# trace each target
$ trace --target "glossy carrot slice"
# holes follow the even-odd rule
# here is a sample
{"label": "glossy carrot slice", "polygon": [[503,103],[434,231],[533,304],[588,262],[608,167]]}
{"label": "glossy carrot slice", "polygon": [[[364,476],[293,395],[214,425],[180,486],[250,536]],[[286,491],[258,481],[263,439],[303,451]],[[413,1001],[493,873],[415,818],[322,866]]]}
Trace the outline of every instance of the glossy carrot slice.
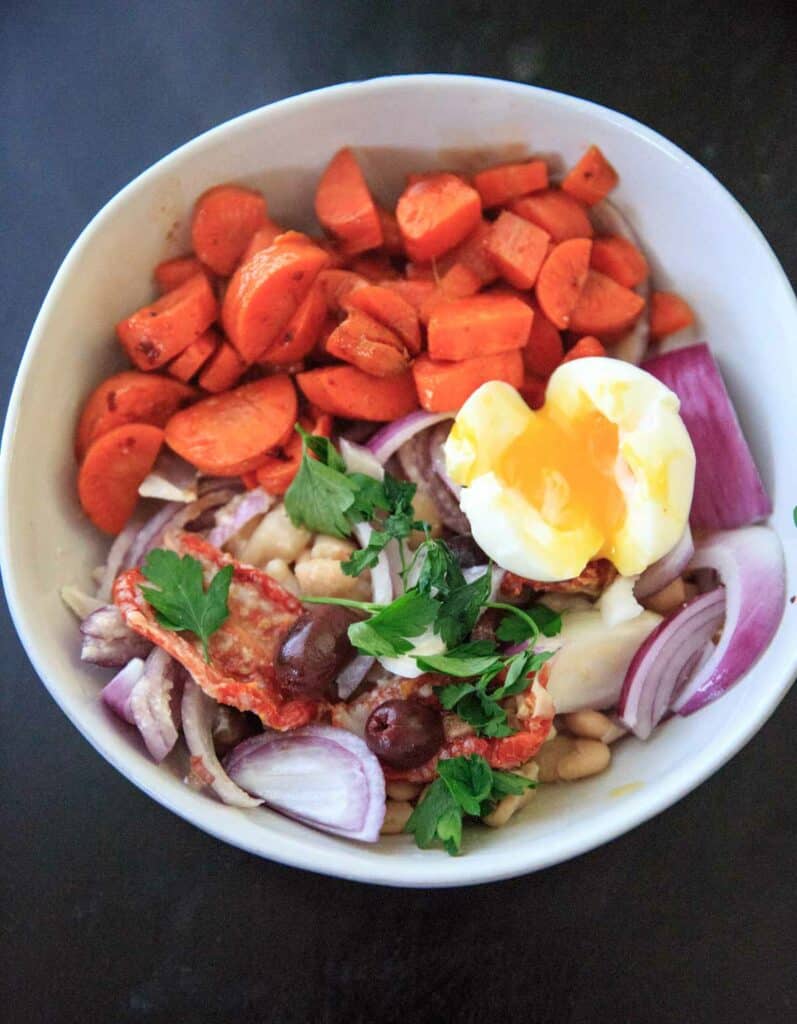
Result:
{"label": "glossy carrot slice", "polygon": [[548,172],[546,162],[538,159],[519,163],[508,163],[489,168],[474,175],[473,183],[480,195],[485,208],[501,206],[512,200],[548,187]]}
{"label": "glossy carrot slice", "polygon": [[571,348],[563,358],[562,363],[566,363],[581,358],[606,356],[607,353],[605,348],[598,338],[591,336],[585,336],[578,340],[575,345]]}
{"label": "glossy carrot slice", "polygon": [[176,288],[198,273],[210,273],[197,257],[188,255],[163,261],[156,265],[154,272],[154,277],[159,290],[163,294]]}
{"label": "glossy carrot slice", "polygon": [[213,187],[201,195],[195,204],[191,230],[193,247],[198,258],[215,272],[223,276],[229,276],[234,270],[255,232],[268,222],[266,201],[260,193],[237,185],[226,184]]}
{"label": "glossy carrot slice", "polygon": [[316,369],[298,374],[296,379],[299,387],[310,402],[328,413],[346,418],[380,422],[395,420],[412,412],[418,405],[412,374],[408,371],[400,376],[385,378],[372,376],[352,366],[335,365]]}
{"label": "glossy carrot slice", "polygon": [[475,390],[487,381],[501,380],[517,388],[521,387],[524,377],[523,359],[519,349],[452,362],[435,360],[424,353],[415,360],[412,370],[421,406],[428,411],[435,412],[456,411]]}
{"label": "glossy carrot slice", "polygon": [[351,291],[343,301],[344,308],[348,310],[357,309],[367,314],[375,320],[398,335],[411,355],[417,355],[421,347],[421,337],[418,314],[414,307],[396,291],[380,285],[370,285]]}
{"label": "glossy carrot slice", "polygon": [[592,144],[576,165],[566,176],[562,184],[562,190],[588,205],[593,205],[601,200],[616,187],[619,180],[617,173],[597,146]]}
{"label": "glossy carrot slice", "polygon": [[647,261],[641,251],[629,240],[620,236],[607,236],[594,239],[591,255],[590,266],[628,288],[634,288],[648,278],[649,272]]}
{"label": "glossy carrot slice", "polygon": [[361,369],[366,373],[379,377],[393,377],[403,374],[409,366],[409,356],[399,336],[363,312],[355,309],[332,333],[327,340],[325,347],[328,354]]}
{"label": "glossy carrot slice", "polygon": [[240,357],[235,349],[228,343],[223,341],[200,374],[199,383],[200,387],[211,393],[219,393],[229,390],[237,383],[247,368],[247,364]]}
{"label": "glossy carrot slice", "polygon": [[555,243],[576,237],[591,238],[595,233],[583,204],[567,193],[556,189],[552,189],[527,196],[510,203],[510,211],[530,221],[547,232]]}
{"label": "glossy carrot slice", "polygon": [[571,313],[578,300],[587,278],[592,244],[590,240],[581,238],[573,238],[559,243],[551,250],[540,271],[536,287],[536,296],[545,315],[556,328],[563,329],[569,327]]}
{"label": "glossy carrot slice", "polygon": [[138,488],[153,466],[161,447],[164,435],[161,429],[149,424],[132,423],[117,427],[97,438],[89,448],[81,465],[78,476],[78,493],[81,504],[88,517],[99,529],[111,534],[117,534],[122,530],[135,509],[138,499]]}
{"label": "glossy carrot slice", "polygon": [[627,328],[637,319],[645,305],[643,298],[636,293],[624,287],[608,277],[590,269],[577,301],[570,314],[569,328],[577,334],[600,336],[613,333]]}
{"label": "glossy carrot slice", "polygon": [[476,226],[481,216],[481,202],[478,192],[460,177],[449,173],[426,175],[407,187],[398,202],[396,211],[397,221],[403,237],[406,251],[411,260],[428,261],[440,256],[463,240]]}
{"label": "glossy carrot slice", "polygon": [[345,245],[345,251],[350,255],[379,247],[383,239],[381,220],[375,203],[355,156],[349,148],[342,148],[332,159],[323,174],[316,191],[315,208],[319,222],[326,230]]}
{"label": "glossy carrot slice", "polygon": [[270,346],[262,361],[268,365],[289,366],[300,361],[312,351],[318,340],[327,314],[327,304],[324,290],[317,279],[274,344]]}
{"label": "glossy carrot slice", "polygon": [[223,340],[221,335],[215,328],[210,328],[201,335],[178,356],[168,364],[167,371],[173,377],[186,382],[192,378],[216,350]]}
{"label": "glossy carrot slice", "polygon": [[492,227],[484,243],[485,251],[492,260],[503,278],[517,289],[529,289],[533,287],[548,252],[550,237],[548,233],[531,222],[508,211],[502,211]]}
{"label": "glossy carrot slice", "polygon": [[654,292],[651,296],[650,321],[651,335],[655,338],[664,337],[694,323],[695,318],[694,313],[688,303],[677,294],[669,292]]}
{"label": "glossy carrot slice", "polygon": [[526,345],[533,320],[533,312],[527,304],[516,298],[497,294],[487,294],[442,303],[433,310],[428,327],[428,348],[431,359],[455,360],[466,359],[522,348]]}
{"label": "glossy carrot slice", "polygon": [[286,233],[284,228],[269,218],[266,218],[266,222],[253,234],[240,259],[240,263],[244,263],[257,253],[269,248],[279,236]]}

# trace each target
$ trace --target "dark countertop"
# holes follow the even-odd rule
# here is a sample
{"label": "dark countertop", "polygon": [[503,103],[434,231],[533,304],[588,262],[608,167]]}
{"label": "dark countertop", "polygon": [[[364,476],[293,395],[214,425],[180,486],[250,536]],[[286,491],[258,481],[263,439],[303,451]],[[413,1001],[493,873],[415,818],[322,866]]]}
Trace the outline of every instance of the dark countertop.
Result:
{"label": "dark countertop", "polygon": [[[797,820],[790,769],[797,726],[797,694],[792,693],[752,743],[706,784],[663,815],[599,850],[536,875],[474,889],[425,893],[371,888],[290,870],[229,848],[174,817],[123,779],[72,728],[34,676],[4,609],[0,630],[4,682],[0,688],[1,940],[0,1003],[24,1022],[468,1021],[593,1022],[780,1022],[795,1017],[794,948],[797,937],[794,862]],[[592,99],[637,117],[683,146],[727,185],[762,228],[794,282],[797,277],[797,150],[795,130],[795,29],[788,2],[601,4],[366,2],[23,3],[6,0],[0,18],[2,120],[0,217],[5,256],[0,314],[4,405],[33,319],[56,268],[88,218],[127,181],[175,146],[235,114],[320,85],[381,74],[436,70],[516,78]]]}

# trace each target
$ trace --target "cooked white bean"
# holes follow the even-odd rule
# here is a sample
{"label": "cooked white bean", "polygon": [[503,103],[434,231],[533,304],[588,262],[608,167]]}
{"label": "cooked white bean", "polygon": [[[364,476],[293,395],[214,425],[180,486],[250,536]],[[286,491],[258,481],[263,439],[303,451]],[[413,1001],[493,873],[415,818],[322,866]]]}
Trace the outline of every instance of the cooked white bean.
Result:
{"label": "cooked white bean", "polygon": [[563,715],[563,723],[568,732],[578,737],[602,740],[604,735],[609,731],[613,724],[607,716],[597,710],[582,710]]}
{"label": "cooked white bean", "polygon": [[572,781],[598,774],[607,768],[611,759],[611,752],[609,747],[598,740],[582,738],[578,738],[574,741],[574,749],[565,755],[558,761],[557,770],[559,779],[566,781]]}
{"label": "cooked white bean", "polygon": [[543,744],[535,756],[535,760],[539,769],[539,781],[543,783],[550,783],[558,780],[558,765],[560,760],[573,751],[575,742],[574,738],[561,733]]}
{"label": "cooked white bean", "polygon": [[386,783],[386,792],[388,797],[393,800],[400,801],[414,801],[420,794],[422,787],[420,784],[403,781],[395,781]]}
{"label": "cooked white bean", "polygon": [[[482,819],[488,826],[495,828],[503,827],[515,813],[532,799],[536,792],[535,788],[529,788],[522,794],[506,796],[498,803],[493,811]],[[521,775],[536,782],[538,775],[538,766],[533,762],[529,762],[517,770],[517,774]]]}
{"label": "cooked white bean", "polygon": [[297,596],[299,593],[299,588],[297,580],[286,561],[275,557],[265,564],[265,572],[279,583],[284,589]]}
{"label": "cooked white bean", "polygon": [[605,744],[610,745],[627,734],[628,730],[623,726],[616,722],[610,720],[609,726],[606,731],[599,739]]}
{"label": "cooked white bean", "polygon": [[682,577],[678,577],[663,588],[646,598],[643,603],[646,608],[662,615],[666,615],[680,607],[687,599],[686,585]]}
{"label": "cooked white bean", "polygon": [[327,558],[343,561],[349,559],[356,547],[351,541],[321,534],[316,536],[309,554],[312,559]]}
{"label": "cooked white bean", "polygon": [[324,597],[355,597],[364,591],[370,592],[370,586],[362,576],[354,577],[344,574],[339,560],[328,558],[313,558],[296,563],[295,573],[302,595]]}
{"label": "cooked white bean", "polygon": [[386,811],[384,821],[379,832],[384,835],[389,835],[398,834],[402,832],[413,810],[413,806],[408,801],[400,801],[388,799],[386,802]]}
{"label": "cooked white bean", "polygon": [[307,530],[294,526],[286,512],[284,504],[282,502],[263,517],[241,553],[242,560],[255,565],[262,565],[275,558],[280,558],[287,562],[292,562],[309,543],[311,535]]}

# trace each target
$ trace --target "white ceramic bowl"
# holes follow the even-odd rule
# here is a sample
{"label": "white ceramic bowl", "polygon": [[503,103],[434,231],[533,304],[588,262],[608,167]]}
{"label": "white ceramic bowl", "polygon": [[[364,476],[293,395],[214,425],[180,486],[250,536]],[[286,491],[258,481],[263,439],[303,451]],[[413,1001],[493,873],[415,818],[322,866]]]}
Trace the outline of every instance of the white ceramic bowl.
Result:
{"label": "white ceramic bowl", "polygon": [[258,855],[323,873],[384,884],[430,886],[469,884],[519,875],[569,858],[619,835],[670,805],[719,768],[754,735],[787,691],[797,666],[789,606],[777,636],[755,668],[730,694],[691,718],[671,720],[646,743],[623,741],[609,772],[587,782],[543,788],[525,813],[503,830],[469,829],[464,856],[418,851],[408,837],[392,838],[374,847],[350,843],[312,831],[266,810],[245,812],[227,807],[181,783],[182,764],[156,767],[126,729],[114,722],[96,699],[106,675],[79,662],[77,624],[58,598],[61,584],[87,581],[91,569],[102,562],[108,542],[89,526],[76,503],[72,438],[77,409],[89,389],[122,363],[111,329],[117,320],[150,298],[152,265],[185,249],[187,220],[195,197],[213,183],[235,180],[263,188],[276,220],[294,226],[311,223],[313,188],[330,155],[344,143],[356,146],[377,193],[390,200],[399,192],[406,172],[431,167],[471,169],[528,152],[557,154],[569,164],[592,142],[602,147],[622,176],[616,199],[641,234],[659,285],[676,287],[697,309],[702,334],[718,356],[775,506],[773,521],[786,546],[790,594],[795,590],[797,535],[790,517],[797,492],[797,449],[793,434],[793,389],[797,374],[797,310],[793,294],[773,253],[748,215],[708,172],[670,142],[629,118],[576,98],[503,81],[451,76],[411,76],[336,86],[279,102],[226,123],[180,148],[133,181],[95,216],[68,254],[41,308],[19,371],[2,440],[2,570],[13,619],[34,667],[66,714],[103,756],[157,801],[208,832]]}

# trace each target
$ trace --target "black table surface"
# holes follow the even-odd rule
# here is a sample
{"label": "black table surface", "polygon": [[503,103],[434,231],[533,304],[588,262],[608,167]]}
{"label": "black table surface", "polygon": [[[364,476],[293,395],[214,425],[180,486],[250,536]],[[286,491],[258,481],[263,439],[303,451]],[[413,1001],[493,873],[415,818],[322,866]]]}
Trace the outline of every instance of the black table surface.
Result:
{"label": "black table surface", "polygon": [[[745,750],[699,789],[656,819],[594,852],[539,874],[472,889],[421,892],[361,886],[282,867],[231,849],[171,815],[106,764],[64,718],[30,668],[4,607],[0,636],[3,669],[0,690],[1,1003],[11,1020],[56,1022],[421,1021],[691,1022],[782,1021],[795,1018],[795,808],[793,774],[797,697],[793,692]],[[433,71],[472,73],[530,82],[595,100],[645,121],[685,148],[728,186],[761,227],[793,280],[797,274],[797,147],[795,143],[795,28],[791,3],[577,3],[281,2],[6,2],[0,14],[3,295],[0,311],[4,403],[36,311],[67,248],[93,213],[132,177],[183,141],[241,112],[320,85],[390,73]]]}

